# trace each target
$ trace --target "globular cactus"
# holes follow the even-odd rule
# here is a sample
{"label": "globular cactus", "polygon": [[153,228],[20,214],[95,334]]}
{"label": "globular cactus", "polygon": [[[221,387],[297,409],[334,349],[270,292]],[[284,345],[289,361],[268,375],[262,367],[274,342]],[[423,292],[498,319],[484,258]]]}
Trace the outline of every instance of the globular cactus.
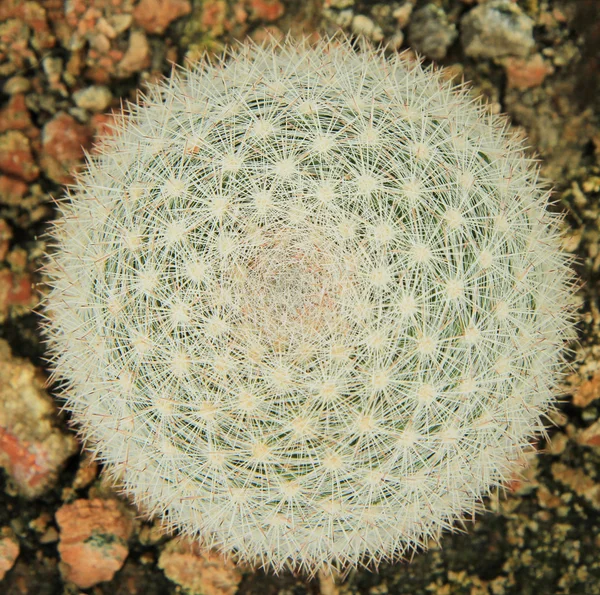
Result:
{"label": "globular cactus", "polygon": [[541,417],[552,408],[566,340],[572,338],[572,272],[560,245],[559,218],[546,210],[549,193],[538,180],[538,168],[507,129],[506,121],[445,80],[442,73],[368,48],[356,53],[347,41],[324,40],[314,45],[288,40],[280,44],[244,45],[214,64],[207,60],[152,87],[140,106],[132,106],[87,165],[60,208],[62,215],[53,228],[45,327],[53,371],[83,438],[140,508],[207,545],[277,570],[287,567],[313,572],[400,557],[436,538],[464,514],[473,512],[490,489],[507,481],[532,437],[545,429]]}

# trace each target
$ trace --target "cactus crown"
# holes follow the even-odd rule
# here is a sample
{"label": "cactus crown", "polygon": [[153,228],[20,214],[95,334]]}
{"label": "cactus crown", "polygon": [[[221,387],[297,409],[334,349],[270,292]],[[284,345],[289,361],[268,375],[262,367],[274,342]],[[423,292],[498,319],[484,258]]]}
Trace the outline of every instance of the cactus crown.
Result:
{"label": "cactus crown", "polygon": [[401,556],[435,538],[465,512],[471,513],[491,487],[507,480],[532,435],[544,431],[540,416],[552,406],[565,341],[572,336],[570,296],[573,281],[567,257],[561,252],[557,217],[545,210],[549,192],[538,182],[538,168],[506,130],[505,121],[444,80],[442,74],[368,48],[356,53],[347,41],[324,40],[314,45],[289,41],[242,47],[216,64],[205,61],[153,87],[140,106],[132,106],[72,188],[52,232],[54,250],[47,266],[51,288],[46,305],[46,326],[55,377],[62,380],[66,402],[84,438],[139,506],[206,544],[277,569],[288,566],[313,572],[320,567],[344,567]]}

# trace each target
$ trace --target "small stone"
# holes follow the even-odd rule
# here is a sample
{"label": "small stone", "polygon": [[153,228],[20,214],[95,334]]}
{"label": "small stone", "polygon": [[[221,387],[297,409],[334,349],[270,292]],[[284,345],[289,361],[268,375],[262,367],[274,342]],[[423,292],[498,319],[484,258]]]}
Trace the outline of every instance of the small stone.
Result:
{"label": "small stone", "polygon": [[374,23],[372,19],[364,15],[357,15],[352,19],[352,23],[351,27],[354,34],[364,36],[376,42],[381,41],[384,36],[382,29]]}
{"label": "small stone", "polygon": [[19,76],[14,76],[9,79],[5,82],[3,89],[4,93],[8,95],[14,95],[18,94],[27,93],[31,88],[31,84],[30,80],[25,77]]}
{"label": "small stone", "polygon": [[506,59],[505,65],[505,69],[507,76],[507,84],[508,88],[515,88],[520,90],[524,90],[538,86],[542,84],[546,77],[554,71],[553,67],[544,60],[541,54],[538,53],[528,59],[510,57]]}
{"label": "small stone", "polygon": [[81,489],[87,487],[97,477],[98,471],[98,463],[89,453],[85,453],[81,461],[73,482],[72,487],[75,489]]}
{"label": "small stone", "polygon": [[22,94],[16,94],[12,96],[4,109],[0,110],[0,132],[4,132],[8,130],[23,130],[26,134],[29,129],[33,128],[33,124],[25,102],[25,96]]}
{"label": "small stone", "polygon": [[354,17],[353,10],[350,8],[339,11],[334,10],[327,8],[323,8],[323,15],[326,20],[329,21],[338,27],[345,29],[350,27]]}
{"label": "small stone", "polygon": [[561,23],[565,23],[568,19],[564,12],[560,9],[560,8],[556,7],[552,10],[552,15],[557,22]]}
{"label": "small stone", "polygon": [[267,42],[271,40],[276,40],[280,41],[284,39],[285,35],[279,28],[274,25],[266,25],[268,26],[259,27],[254,30],[251,35],[251,39],[257,43],[260,44]]}
{"label": "small stone", "polygon": [[117,65],[116,70],[119,77],[127,77],[148,67],[150,63],[150,47],[144,31],[131,31],[129,39],[129,46],[124,56]]}
{"label": "small stone", "polygon": [[[37,59],[34,51],[30,46],[31,32],[25,23],[21,19],[13,18],[7,18],[3,15],[0,15],[0,77],[6,77],[21,72],[27,65],[36,63]],[[4,2],[0,3],[0,10],[3,8]]]}
{"label": "small stone", "polygon": [[329,8],[342,9],[350,7],[354,5],[354,0],[325,0],[324,7]]}
{"label": "small stone", "polygon": [[600,398],[600,371],[595,373],[591,379],[581,383],[575,391],[573,395],[573,404],[578,407],[583,408],[587,407],[593,400]]}
{"label": "small stone", "polygon": [[[0,321],[5,319],[11,306],[19,306],[24,307],[29,310],[34,306],[36,299],[32,291],[32,284],[31,277],[27,274],[15,274],[13,270],[4,269],[0,271]],[[0,427],[0,441],[4,440],[5,452],[19,457],[22,451],[19,445],[14,443],[13,437],[6,435],[2,438],[2,430]],[[7,255],[7,261],[11,261],[12,252]],[[0,455],[0,466],[2,459]]]}
{"label": "small stone", "polygon": [[414,6],[414,0],[410,0],[393,10],[392,15],[396,21],[399,28],[403,28],[409,23],[410,19]]}
{"label": "small stone", "polygon": [[469,11],[462,19],[461,24],[462,34],[461,38],[466,55],[475,58],[497,58],[510,55],[523,57],[528,55],[534,46],[533,31],[534,21],[523,13],[518,5],[507,0],[492,0],[493,1],[478,6]]}
{"label": "small stone", "polygon": [[[60,470],[66,461],[77,449],[76,440],[70,435],[64,434],[53,426],[55,415],[55,405],[44,389],[45,379],[29,361],[12,356],[7,342],[0,340],[0,463],[17,487],[22,495],[32,498],[40,495],[53,485]],[[3,294],[14,292],[14,283],[11,270],[0,271],[0,307],[5,307]],[[28,280],[29,288],[32,281]]]}
{"label": "small stone", "polygon": [[142,524],[138,536],[139,543],[145,546],[151,546],[156,545],[165,540],[167,530],[162,523],[157,518],[149,524]]}
{"label": "small stone", "polygon": [[59,539],[59,535],[57,530],[53,527],[49,527],[39,538],[39,542],[43,544],[56,543]]}
{"label": "small stone", "polygon": [[20,552],[19,544],[11,529],[9,527],[0,528],[0,581],[4,578],[6,574],[13,566]]}
{"label": "small stone", "polygon": [[557,508],[563,504],[561,498],[555,495],[549,490],[547,486],[541,485],[538,489],[536,494],[538,502],[542,508],[547,509],[553,509]]}
{"label": "small stone", "polygon": [[420,53],[431,59],[438,60],[445,57],[448,49],[455,40],[458,34],[455,24],[449,22],[446,14],[442,8],[432,4],[428,4],[415,12],[411,20],[409,31],[409,43]]}
{"label": "small stone", "polygon": [[389,37],[388,43],[390,49],[395,51],[399,51],[404,41],[404,33],[399,29]]}
{"label": "small stone", "polygon": [[75,84],[83,69],[84,63],[81,53],[73,52],[70,57],[66,64],[65,71],[63,76],[65,81],[71,86]]}
{"label": "small stone", "polygon": [[14,176],[28,182],[35,180],[39,175],[39,169],[34,160],[29,139],[20,131],[11,130],[0,136],[0,170],[6,174]]}
{"label": "small stone", "polygon": [[45,74],[48,81],[48,85],[50,89],[57,91],[63,96],[67,96],[68,93],[65,85],[62,80],[62,75],[64,70],[62,58],[48,56],[43,59],[42,63]]}
{"label": "small stone", "polygon": [[52,521],[53,517],[49,512],[44,511],[37,517],[28,522],[28,527],[34,530],[35,532],[40,534],[46,531],[50,522]]}
{"label": "small stone", "polygon": [[600,508],[600,483],[598,483],[581,468],[574,468],[558,462],[551,465],[551,472],[554,480],[561,483],[569,488],[576,494],[588,500],[592,505],[596,509]]}
{"label": "small stone", "polygon": [[112,40],[116,38],[117,34],[115,30],[112,26],[108,21],[108,20],[103,17],[101,17],[98,21],[96,26],[96,30],[107,38]]}
{"label": "small stone", "polygon": [[0,262],[4,261],[8,253],[10,242],[13,237],[13,233],[11,228],[5,220],[1,218],[0,223]]}
{"label": "small stone", "polygon": [[9,205],[18,205],[25,195],[28,189],[27,183],[10,176],[0,175],[0,204]]}
{"label": "small stone", "polygon": [[90,147],[91,141],[91,134],[87,127],[78,123],[73,117],[61,111],[51,120],[45,124],[42,134],[42,155],[40,161],[43,168],[49,178],[60,184],[67,184],[73,181],[72,170],[81,163],[84,155],[84,150]]}
{"label": "small stone", "polygon": [[90,34],[88,38],[90,47],[92,48],[101,54],[106,54],[110,50],[111,46],[110,40],[107,36],[97,31],[91,34]]}
{"label": "small stone", "polygon": [[9,264],[12,271],[21,273],[24,272],[27,266],[28,258],[28,253],[23,247],[17,246],[8,254],[7,261]]}
{"label": "small stone", "polygon": [[175,538],[169,542],[160,554],[158,565],[164,571],[166,576],[189,593],[207,595],[234,595],[242,578],[240,570],[229,560],[218,554],[211,551],[205,551],[189,540],[184,538]]}
{"label": "small stone", "polygon": [[187,0],[141,0],[134,9],[133,14],[133,20],[149,34],[162,34],[173,21],[191,12],[191,3]]}
{"label": "small stone", "polygon": [[208,32],[211,37],[216,37],[223,34],[225,20],[227,16],[227,6],[224,0],[216,0],[204,5],[201,18],[201,24],[204,30]]}
{"label": "small stone", "polygon": [[48,56],[44,58],[42,63],[43,69],[46,75],[51,82],[59,81],[63,71],[63,61],[61,58]]}
{"label": "small stone", "polygon": [[109,24],[117,36],[127,30],[131,25],[133,21],[132,15],[128,14],[119,14],[110,16],[107,20]]}
{"label": "small stone", "polygon": [[122,511],[117,500],[90,499],[81,499],[61,507],[56,514],[56,520],[60,529],[60,538],[58,549],[62,561],[61,571],[66,580],[70,581],[80,588],[86,589],[101,582],[111,580],[116,572],[120,570],[129,552],[127,542],[132,533],[133,523],[129,515]]}
{"label": "small stone", "polygon": [[600,419],[588,427],[583,430],[581,430],[577,433],[577,437],[576,439],[579,444],[586,446],[596,447],[600,447]]}
{"label": "small stone", "polygon": [[282,16],[285,10],[283,4],[278,0],[246,0],[250,8],[251,18],[254,20],[258,20],[270,22],[276,20]]}
{"label": "small stone", "polygon": [[73,99],[78,107],[94,112],[104,112],[108,107],[112,99],[112,92],[105,86],[94,85],[80,90],[73,94]]}
{"label": "small stone", "polygon": [[553,455],[559,455],[563,453],[566,448],[569,440],[568,436],[562,432],[556,432],[548,442],[546,448],[546,452]]}
{"label": "small stone", "polygon": [[[339,580],[336,582],[336,577],[327,571],[320,570],[317,575],[320,595],[340,595]],[[382,595],[386,594],[388,590],[382,591],[380,586],[373,588],[369,589],[369,595],[375,595],[376,593]]]}

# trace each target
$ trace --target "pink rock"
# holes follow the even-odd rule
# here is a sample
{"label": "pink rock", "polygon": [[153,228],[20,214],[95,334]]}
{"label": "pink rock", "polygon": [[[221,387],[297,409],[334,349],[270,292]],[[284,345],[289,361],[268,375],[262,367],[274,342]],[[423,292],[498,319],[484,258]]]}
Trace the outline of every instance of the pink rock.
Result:
{"label": "pink rock", "polygon": [[600,371],[595,373],[592,378],[581,383],[574,392],[573,397],[573,404],[578,407],[582,408],[586,407],[594,400],[600,398]]}
{"label": "pink rock", "polygon": [[515,88],[521,90],[532,88],[542,84],[547,75],[552,73],[553,69],[551,65],[545,62],[541,54],[537,54],[532,57],[527,59],[510,57],[505,61],[505,68],[507,76],[507,83],[509,88]]}
{"label": "pink rock", "polygon": [[132,531],[132,521],[128,514],[122,511],[117,500],[105,500],[97,498],[92,500],[81,499],[61,507],[56,514],[56,520],[60,528],[60,540],[58,548],[62,563],[61,571],[66,580],[71,581],[80,588],[85,589],[104,581],[111,580],[116,572],[120,570],[129,552],[127,543]]}
{"label": "pink rock", "polygon": [[577,435],[577,442],[582,445],[596,447],[600,447],[600,419],[588,427],[583,430],[580,430]]}
{"label": "pink rock", "polygon": [[141,0],[135,8],[133,12],[134,21],[147,32],[151,34],[162,34],[170,24],[174,20],[190,13],[191,11],[191,4],[189,0]]}
{"label": "pink rock", "polygon": [[21,200],[27,192],[28,187],[27,183],[12,177],[4,175],[0,175],[0,203],[11,205],[19,204]]}
{"label": "pink rock", "polygon": [[8,527],[0,530],[0,580],[2,580],[6,574],[13,566],[19,554],[20,550],[18,542],[12,534],[12,532]]}
{"label": "pink rock", "polygon": [[203,550],[187,538],[175,538],[168,543],[159,557],[158,566],[163,569],[167,577],[180,586],[186,591],[206,595],[232,595],[237,591],[237,587],[241,579],[241,572],[231,561],[216,553],[209,550]]}
{"label": "pink rock", "polygon": [[204,4],[201,20],[202,27],[212,35],[217,35],[222,34],[227,11],[227,4],[222,0],[218,0]]}
{"label": "pink rock", "polygon": [[281,17],[285,11],[283,4],[278,0],[248,0],[248,4],[250,9],[253,20],[273,21]]}
{"label": "pink rock", "polygon": [[[74,437],[64,434],[53,426],[55,407],[53,402],[44,390],[45,379],[29,361],[20,358],[12,357],[8,344],[4,341],[0,341],[0,464],[7,472],[22,494],[28,497],[36,497],[52,486],[60,469],[68,457],[76,451],[77,445]],[[10,285],[10,296],[15,291],[13,279]],[[7,285],[0,280],[0,287]],[[11,275],[12,271],[5,271]]]}
{"label": "pink rock", "polygon": [[26,131],[34,126],[25,103],[25,94],[14,94],[11,98],[4,109],[0,110],[0,132],[4,132],[8,130],[19,130]]}
{"label": "pink rock", "polygon": [[73,182],[72,170],[82,162],[84,150],[89,148],[91,144],[91,131],[85,126],[78,123],[73,117],[66,113],[60,112],[44,126],[42,136],[42,151],[41,164],[47,175],[54,181],[60,184],[67,184]]}
{"label": "pink rock", "polygon": [[34,160],[29,140],[21,131],[11,130],[0,136],[0,171],[28,182],[35,180],[39,174],[39,169]]}

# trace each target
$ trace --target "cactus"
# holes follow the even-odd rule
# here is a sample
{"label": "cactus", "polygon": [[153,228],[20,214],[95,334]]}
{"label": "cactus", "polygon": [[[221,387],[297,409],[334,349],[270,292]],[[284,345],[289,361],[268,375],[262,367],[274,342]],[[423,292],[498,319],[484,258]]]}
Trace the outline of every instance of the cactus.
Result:
{"label": "cactus", "polygon": [[61,215],[50,232],[53,247],[46,268],[50,284],[44,324],[54,378],[86,444],[141,509],[204,544],[278,570],[287,567],[312,573],[404,557],[451,528],[455,520],[481,508],[481,498],[509,479],[533,436],[545,432],[542,418],[554,405],[566,342],[573,337],[572,276],[568,257],[561,251],[560,217],[546,210],[550,194],[539,179],[538,166],[508,130],[506,122],[437,71],[367,47],[357,53],[348,41],[292,42],[245,44],[213,63],[206,60],[153,86],[139,105],[133,105],[93,155],[60,206]]}

